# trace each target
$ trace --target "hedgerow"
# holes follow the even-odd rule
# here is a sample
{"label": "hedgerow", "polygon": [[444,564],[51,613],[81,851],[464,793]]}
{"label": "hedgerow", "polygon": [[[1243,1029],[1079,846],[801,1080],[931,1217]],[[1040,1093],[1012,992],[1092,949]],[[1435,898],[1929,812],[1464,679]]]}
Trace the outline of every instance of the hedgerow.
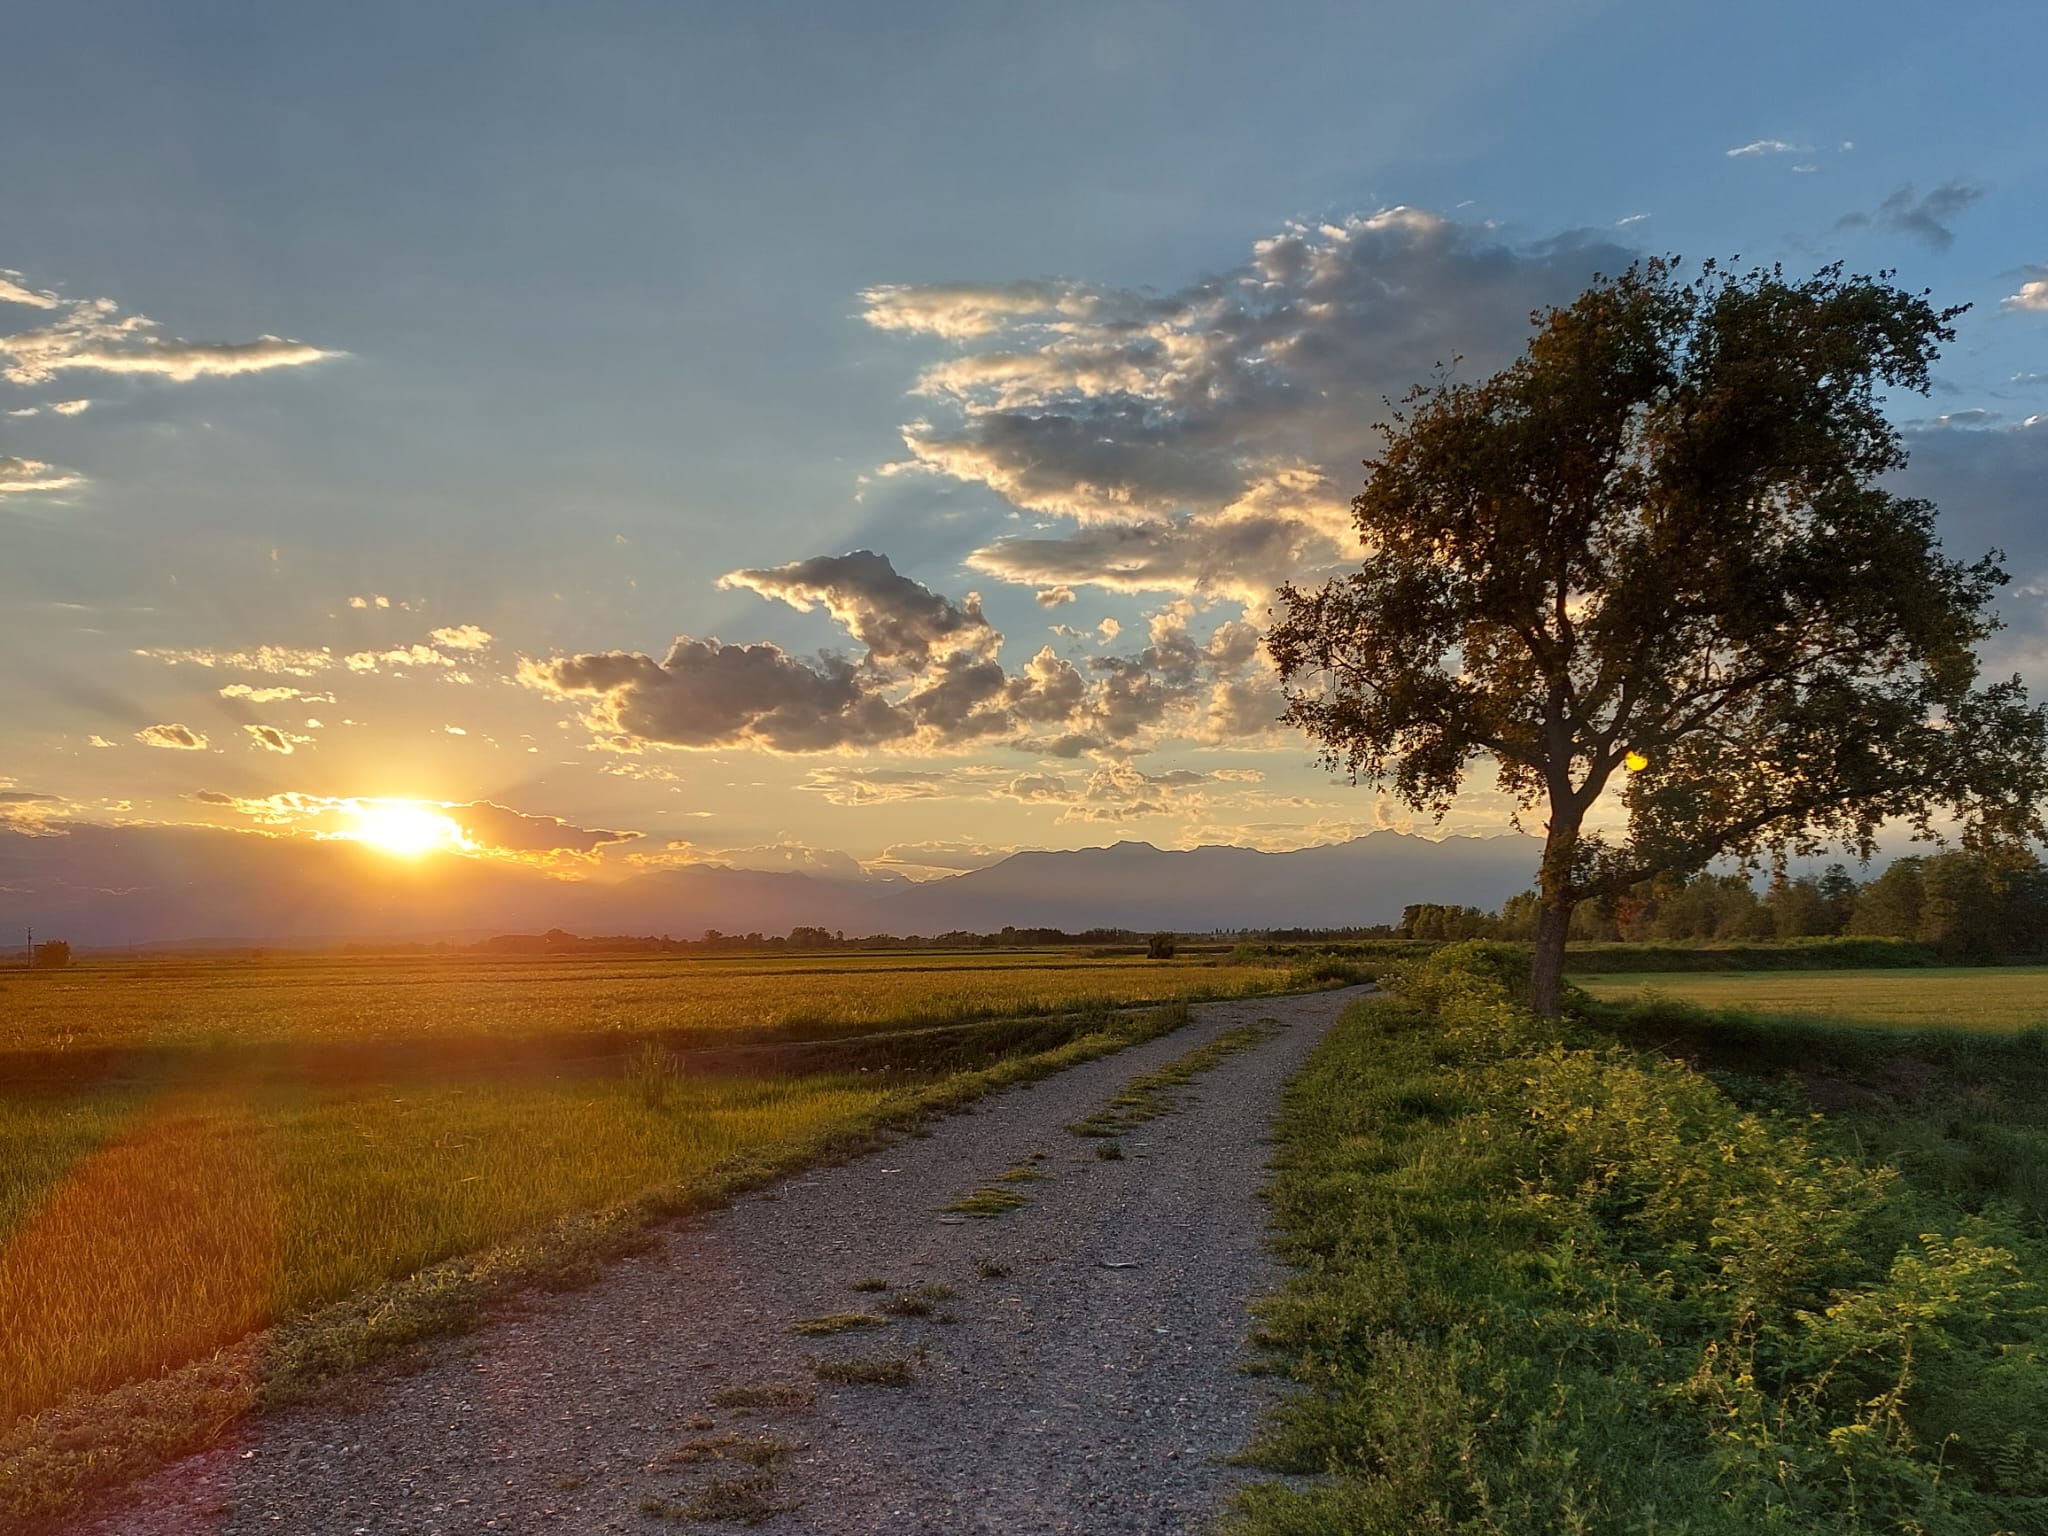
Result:
{"label": "hedgerow", "polygon": [[1855,1155],[1819,1116],[1743,1109],[1690,1066],[1589,1034],[1563,1042],[1515,1001],[1527,959],[1504,945],[1451,945],[1401,974],[1392,997],[1355,1008],[1290,1090],[1274,1198],[1295,1280],[1263,1309],[1263,1340],[1305,1390],[1285,1400],[1255,1458],[1275,1470],[1327,1475],[1307,1485],[1260,1484],[1240,1495],[1230,1529],[1251,1533],[1876,1532],[1932,1536],[2048,1530],[2048,1321],[2038,1280],[2048,1265],[2038,1230],[1995,1199],[1974,1212]]}

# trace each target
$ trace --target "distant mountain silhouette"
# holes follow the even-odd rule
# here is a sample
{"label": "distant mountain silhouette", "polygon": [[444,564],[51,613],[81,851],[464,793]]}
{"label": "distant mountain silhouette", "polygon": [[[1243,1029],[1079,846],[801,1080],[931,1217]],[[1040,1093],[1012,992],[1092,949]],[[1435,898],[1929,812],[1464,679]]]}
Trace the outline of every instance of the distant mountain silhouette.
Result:
{"label": "distant mountain silhouette", "polygon": [[1519,837],[1424,839],[1385,830],[1342,843],[1274,854],[1230,845],[1166,851],[1142,842],[1121,842],[1108,848],[1018,853],[993,866],[884,897],[875,905],[883,928],[892,932],[989,931],[1006,926],[1165,928],[1178,930],[1363,925],[1396,921],[1408,902],[1458,903],[1492,908],[1533,882],[1541,840]]}
{"label": "distant mountain silhouette", "polygon": [[1532,881],[1539,843],[1524,837],[1425,839],[1383,831],[1340,844],[1277,854],[1222,845],[1175,852],[1129,841],[1107,848],[1019,853],[985,869],[917,885],[895,878],[860,882],[704,865],[652,871],[621,880],[567,879],[518,864],[441,855],[406,862],[353,842],[270,837],[205,828],[74,824],[61,836],[0,832],[0,948],[16,948],[24,928],[89,946],[206,941],[286,943],[328,940],[465,938],[559,928],[582,934],[784,933],[799,923],[856,934],[998,930],[1004,926],[1207,929],[1361,925],[1394,921],[1406,902],[1429,901],[1493,907]]}

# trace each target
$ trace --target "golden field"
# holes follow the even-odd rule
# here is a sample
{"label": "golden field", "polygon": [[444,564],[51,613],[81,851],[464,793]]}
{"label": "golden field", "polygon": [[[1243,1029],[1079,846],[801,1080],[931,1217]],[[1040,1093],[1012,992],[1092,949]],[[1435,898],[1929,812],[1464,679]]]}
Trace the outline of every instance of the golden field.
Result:
{"label": "golden field", "polygon": [[[893,1099],[1007,1059],[1102,1035],[1111,1007],[1274,990],[1290,976],[1268,965],[982,952],[938,955],[591,959],[432,957],[100,961],[51,974],[13,973],[0,984],[0,1428],[72,1395],[171,1370],[263,1327],[565,1218],[688,1184],[745,1159],[765,1167],[875,1124]],[[968,1019],[1042,1019],[1038,1027],[986,1025],[903,1043],[883,1066],[831,1060],[853,1038]],[[795,1037],[837,1041],[778,1068],[757,1056],[720,1064],[719,1047]]]}

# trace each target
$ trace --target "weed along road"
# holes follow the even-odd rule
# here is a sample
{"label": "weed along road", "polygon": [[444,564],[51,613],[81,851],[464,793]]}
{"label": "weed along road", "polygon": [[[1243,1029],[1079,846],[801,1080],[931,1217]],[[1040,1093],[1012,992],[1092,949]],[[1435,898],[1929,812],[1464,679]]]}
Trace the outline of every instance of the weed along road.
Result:
{"label": "weed along road", "polygon": [[78,1530],[113,1533],[647,1531],[765,1518],[785,1532],[1180,1532],[1201,1527],[1243,1472],[1224,1463],[1251,1440],[1269,1386],[1246,1372],[1247,1301],[1281,1282],[1265,1240],[1266,1137],[1284,1086],[1358,989],[1198,1005],[1184,1029],[999,1095],[874,1155],[800,1176],[724,1211],[678,1224],[581,1291],[536,1296],[478,1332],[435,1346],[423,1365],[365,1374],[323,1400],[253,1422],[211,1450],[160,1471]]}

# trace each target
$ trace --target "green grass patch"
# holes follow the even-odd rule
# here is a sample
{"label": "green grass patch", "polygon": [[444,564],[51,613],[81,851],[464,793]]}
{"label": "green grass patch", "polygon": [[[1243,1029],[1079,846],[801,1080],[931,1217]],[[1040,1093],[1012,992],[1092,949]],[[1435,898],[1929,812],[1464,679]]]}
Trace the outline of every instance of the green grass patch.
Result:
{"label": "green grass patch", "polygon": [[817,1361],[813,1368],[819,1380],[840,1385],[906,1387],[913,1380],[913,1361],[906,1356],[870,1356]]}
{"label": "green grass patch", "polygon": [[759,1470],[728,1477],[716,1477],[691,1490],[681,1501],[657,1497],[644,1498],[639,1505],[642,1512],[657,1518],[704,1523],[715,1522],[756,1525],[800,1507],[800,1502],[782,1492],[771,1471]]}
{"label": "green grass patch", "polygon": [[822,1337],[865,1328],[886,1326],[887,1318],[867,1313],[836,1313],[798,1320],[791,1327],[791,1332],[808,1337]]}
{"label": "green grass patch", "polygon": [[934,1316],[940,1303],[957,1298],[958,1293],[953,1287],[942,1284],[926,1284],[902,1293],[882,1304],[882,1310],[892,1316],[908,1318],[929,1318]]}
{"label": "green grass patch", "polygon": [[1012,1189],[985,1186],[942,1207],[943,1212],[984,1219],[1008,1214],[1028,1204],[1028,1198]]}
{"label": "green grass patch", "polygon": [[[1270,1362],[1306,1388],[1279,1408],[1255,1456],[1270,1469],[1325,1475],[1310,1486],[1257,1485],[1238,1496],[1227,1528],[1238,1536],[1452,1532],[1922,1533],[1927,1536],[2048,1529],[2048,1245],[2004,1181],[1966,1200],[1948,1182],[1894,1166],[1834,1110],[1817,1119],[1790,1082],[1754,1075],[1754,1101],[1712,1067],[1621,1041],[1594,1016],[1561,1041],[1511,1002],[1510,974],[1527,960],[1498,945],[1454,945],[1409,971],[1394,998],[1351,1009],[1288,1092],[1273,1202],[1296,1277],[1260,1310]],[[1954,1058],[1956,1092],[1990,1058]],[[1890,1037],[1866,1033],[1852,1048],[1879,1053]]]}
{"label": "green grass patch", "polygon": [[709,1398],[711,1406],[741,1415],[795,1413],[809,1407],[815,1399],[814,1389],[805,1383],[775,1382],[736,1385],[714,1391]]}
{"label": "green grass patch", "polygon": [[713,1463],[739,1463],[758,1468],[770,1468],[778,1465],[803,1447],[770,1435],[744,1436],[730,1432],[723,1435],[693,1439],[656,1458],[656,1468]]}

